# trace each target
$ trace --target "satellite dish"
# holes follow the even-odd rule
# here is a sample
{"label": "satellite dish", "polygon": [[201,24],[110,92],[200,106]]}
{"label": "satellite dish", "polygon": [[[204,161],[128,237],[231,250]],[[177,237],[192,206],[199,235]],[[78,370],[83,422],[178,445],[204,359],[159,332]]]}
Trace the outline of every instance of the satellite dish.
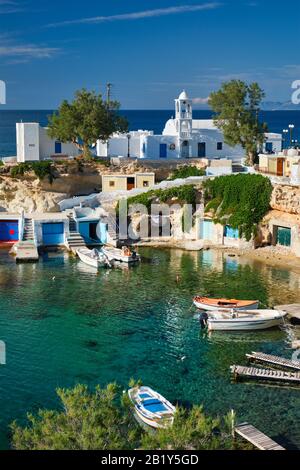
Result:
{"label": "satellite dish", "polygon": [[6,104],[6,85],[4,81],[0,80],[0,104]]}

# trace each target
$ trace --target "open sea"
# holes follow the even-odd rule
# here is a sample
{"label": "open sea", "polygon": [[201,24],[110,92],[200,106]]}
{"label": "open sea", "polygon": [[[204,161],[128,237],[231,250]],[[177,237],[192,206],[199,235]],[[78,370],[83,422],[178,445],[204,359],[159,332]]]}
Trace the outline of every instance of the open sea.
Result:
{"label": "open sea", "polygon": [[[0,157],[16,155],[16,132],[15,128],[16,122],[39,122],[41,126],[46,126],[48,121],[48,116],[54,112],[50,110],[11,111],[0,110]],[[157,134],[161,134],[165,124],[168,119],[174,116],[174,110],[124,110],[120,113],[128,118],[130,126],[130,130],[136,130],[141,129],[152,130]],[[261,113],[261,119],[268,124],[270,132],[276,132],[280,133],[291,124],[295,124],[294,138],[300,142],[300,111],[266,111]],[[212,111],[198,110],[194,110],[193,115],[195,119],[209,119],[212,115]]]}
{"label": "open sea", "polygon": [[263,306],[284,303],[300,302],[299,275],[288,269],[277,269],[258,262],[247,261],[240,258],[224,258],[220,251],[190,252],[144,248],[140,250],[143,257],[141,265],[129,270],[102,270],[98,273],[88,266],[62,253],[45,255],[38,264],[17,265],[7,251],[0,251],[0,339],[6,342],[7,364],[0,367],[0,449],[9,447],[9,423],[16,419],[23,424],[27,411],[36,412],[40,408],[55,408],[59,404],[54,390],[58,387],[70,387],[80,382],[91,386],[116,381],[125,389],[131,377],[142,380],[172,401],[188,406],[194,403],[203,403],[205,410],[215,416],[235,408],[239,422],[248,421],[287,447],[300,449],[300,390],[289,387],[260,385],[256,383],[232,383],[229,368],[233,364],[246,364],[245,354],[255,350],[291,358],[290,339],[298,332],[296,327],[286,326],[282,329],[243,333],[214,332],[209,334],[200,330],[196,309],[192,306],[192,297],[198,293],[219,297],[259,299]]}

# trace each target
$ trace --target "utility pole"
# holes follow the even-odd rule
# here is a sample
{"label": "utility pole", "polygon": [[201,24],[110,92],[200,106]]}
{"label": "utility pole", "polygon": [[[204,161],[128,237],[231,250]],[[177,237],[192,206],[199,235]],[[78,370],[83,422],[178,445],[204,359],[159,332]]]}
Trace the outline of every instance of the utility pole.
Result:
{"label": "utility pole", "polygon": [[107,88],[107,101],[108,107],[111,101],[111,93],[112,85],[111,83],[107,83],[106,90]]}

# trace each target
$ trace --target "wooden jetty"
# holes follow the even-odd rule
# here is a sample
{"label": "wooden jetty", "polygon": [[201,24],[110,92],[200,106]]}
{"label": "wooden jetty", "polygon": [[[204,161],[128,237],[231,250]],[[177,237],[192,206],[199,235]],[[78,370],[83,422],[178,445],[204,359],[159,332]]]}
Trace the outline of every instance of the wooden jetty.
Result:
{"label": "wooden jetty", "polygon": [[262,380],[274,382],[289,383],[289,384],[300,385],[300,372],[289,372],[278,370],[266,369],[250,367],[246,367],[237,365],[234,365],[230,367],[231,372],[236,380],[239,378]]}
{"label": "wooden jetty", "polygon": [[299,370],[300,372],[300,361],[298,360],[293,360],[287,359],[277,356],[267,354],[258,352],[253,352],[250,354],[246,354],[246,357],[252,362],[256,362],[271,365],[269,366],[288,368],[286,369]]}
{"label": "wooden jetty", "polygon": [[266,450],[268,451],[273,450],[287,450],[281,446],[263,433],[257,429],[253,426],[247,423],[242,424],[238,425],[234,429],[237,434],[249,442],[254,446],[261,450]]}

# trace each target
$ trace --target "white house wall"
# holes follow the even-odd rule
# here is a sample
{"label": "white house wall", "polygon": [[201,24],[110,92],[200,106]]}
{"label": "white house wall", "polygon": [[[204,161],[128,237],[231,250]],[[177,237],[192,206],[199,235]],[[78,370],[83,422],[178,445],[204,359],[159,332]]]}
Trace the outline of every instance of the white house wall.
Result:
{"label": "white house wall", "polygon": [[35,123],[16,123],[17,157],[18,162],[23,163],[27,161],[38,161],[40,157],[39,154],[39,124]]}
{"label": "white house wall", "polygon": [[[39,127],[39,151],[41,159],[47,158],[51,158],[55,153],[55,144],[56,140],[49,137],[47,133],[47,128]],[[61,143],[61,155],[76,156],[80,153],[77,148],[74,144],[70,143]]]}

